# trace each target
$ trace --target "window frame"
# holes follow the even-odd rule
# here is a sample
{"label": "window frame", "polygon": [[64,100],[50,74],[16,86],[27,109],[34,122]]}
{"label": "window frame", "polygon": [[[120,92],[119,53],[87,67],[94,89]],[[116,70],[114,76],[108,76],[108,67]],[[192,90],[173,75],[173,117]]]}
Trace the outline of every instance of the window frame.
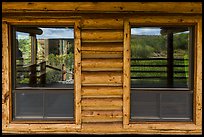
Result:
{"label": "window frame", "polygon": [[[65,131],[71,129],[81,129],[81,51],[81,29],[80,31],[81,24],[81,20],[76,18],[68,19],[63,19],[65,18],[59,19],[48,18],[34,19],[30,19],[24,18],[19,21],[18,19],[9,20],[2,22],[2,32],[4,32],[4,36],[3,41],[2,50],[5,51],[7,57],[3,57],[3,62],[9,62],[8,64],[4,66],[4,68],[7,73],[6,73],[5,77],[7,77],[7,84],[4,88],[8,89],[7,90],[2,92],[2,94],[8,95],[8,102],[6,102],[6,111],[4,119],[6,127],[11,129],[15,127],[32,129],[36,130],[37,128],[46,130],[47,126],[48,123],[51,128],[51,130],[61,131]],[[74,30],[74,111],[74,115],[73,121],[61,120],[62,121],[54,120],[48,120],[44,121],[40,120],[28,120],[30,121],[22,120],[24,121],[13,120],[12,113],[12,90],[16,90],[12,88],[12,81],[13,83],[12,76],[13,78],[12,73],[8,70],[13,70],[12,67],[12,51],[11,53],[12,47],[11,49],[12,43],[12,26],[19,26],[17,25],[34,26],[73,26]],[[46,89],[44,90],[48,90],[50,89]],[[7,68],[6,70],[5,67]]]}
{"label": "window frame", "polygon": [[[202,74],[202,70],[200,66],[199,65],[202,61],[202,53],[200,52],[198,47],[202,47],[202,43],[201,36],[202,38],[202,33],[200,29],[202,28],[202,20],[199,16],[193,17],[189,17],[172,15],[171,18],[168,16],[157,16],[151,15],[153,16],[146,15],[148,16],[140,16],[128,18],[127,17],[124,21],[124,50],[123,63],[124,61],[123,70],[123,124],[123,128],[128,129],[137,130],[141,132],[148,132],[148,131],[152,133],[157,131],[152,129],[171,129],[173,132],[173,129],[182,129],[184,124],[186,125],[185,129],[193,130],[198,129],[201,124],[202,118],[201,113],[202,115],[201,108],[201,96],[202,90],[200,86],[202,81],[199,81],[199,75]],[[130,54],[131,52],[130,44],[131,34],[131,26],[165,26],[176,26],[183,25],[181,26],[190,25],[194,27],[194,34],[193,47],[194,56],[193,60],[194,64],[193,68],[194,72],[193,82],[194,80],[193,87],[194,91],[193,98],[193,118],[192,122],[163,122],[159,121],[153,122],[130,122],[130,94],[131,90],[130,83],[131,85],[130,70],[130,64],[131,58]]]}

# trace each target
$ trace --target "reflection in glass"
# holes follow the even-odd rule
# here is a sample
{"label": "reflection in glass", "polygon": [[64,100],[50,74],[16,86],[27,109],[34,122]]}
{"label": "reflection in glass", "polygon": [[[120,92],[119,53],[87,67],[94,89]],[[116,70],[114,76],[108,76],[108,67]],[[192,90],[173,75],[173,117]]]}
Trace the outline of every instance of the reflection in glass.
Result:
{"label": "reflection in glass", "polygon": [[15,44],[16,50],[16,81],[15,87],[45,87],[69,88],[73,88],[74,76],[73,71],[74,73],[74,43],[73,28],[48,28],[38,27],[40,28],[34,27],[18,27],[15,32],[16,38]]}
{"label": "reflection in glass", "polygon": [[178,27],[180,28],[174,27],[142,27],[138,28],[132,28],[131,31],[131,88],[140,88],[147,87],[152,88],[156,87],[161,88],[171,87],[188,88],[189,86],[189,52],[190,38],[191,40],[190,33],[188,27]]}

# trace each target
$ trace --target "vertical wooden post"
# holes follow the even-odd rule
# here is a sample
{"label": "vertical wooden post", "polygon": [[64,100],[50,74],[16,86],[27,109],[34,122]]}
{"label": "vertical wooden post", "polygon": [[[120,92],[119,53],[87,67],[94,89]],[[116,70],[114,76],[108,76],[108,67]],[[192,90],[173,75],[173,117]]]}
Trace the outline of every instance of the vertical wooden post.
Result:
{"label": "vertical wooden post", "polygon": [[40,78],[40,82],[42,85],[46,84],[46,61],[44,61],[40,63],[40,74],[41,72]]}
{"label": "vertical wooden post", "polygon": [[36,61],[37,55],[37,46],[36,35],[34,34],[30,34],[31,38],[31,63],[32,65],[30,67],[30,72],[29,85],[32,86],[36,84],[37,82],[37,75],[36,70],[37,64],[36,66],[37,62],[37,59]]}
{"label": "vertical wooden post", "polygon": [[130,58],[131,60],[130,51],[130,25],[129,20],[126,20],[125,18],[124,23],[124,42],[123,59],[123,125],[124,127],[128,125],[129,124],[130,114]]}
{"label": "vertical wooden post", "polygon": [[2,111],[2,129],[4,128],[10,123],[12,114],[11,113],[11,100],[12,96],[11,93],[12,93],[11,89],[11,85],[10,80],[11,80],[10,73],[10,69],[11,67],[9,61],[10,63],[9,44],[9,24],[8,26],[7,22],[2,22]]}
{"label": "vertical wooden post", "polygon": [[37,64],[37,59],[36,61],[37,55],[37,46],[36,35],[30,34],[31,38],[31,64]]}
{"label": "vertical wooden post", "polygon": [[75,29],[74,34],[74,87],[75,103],[75,119],[76,125],[81,125],[81,38],[80,21],[76,21],[74,27],[74,31]]}
{"label": "vertical wooden post", "polygon": [[202,90],[202,18],[201,16],[198,20],[198,22],[195,28],[195,42],[194,55],[195,59],[194,72],[194,105],[194,123],[198,126],[202,127],[202,93],[203,95]]}
{"label": "vertical wooden post", "polygon": [[36,85],[37,81],[36,68],[36,64],[32,64],[29,69],[30,69],[29,72],[30,70],[29,81],[29,86],[31,86],[31,87]]}
{"label": "vertical wooden post", "polygon": [[66,81],[66,68],[64,64],[62,64],[62,81]]}
{"label": "vertical wooden post", "polygon": [[169,87],[173,87],[173,33],[171,32],[167,34],[167,86]]}

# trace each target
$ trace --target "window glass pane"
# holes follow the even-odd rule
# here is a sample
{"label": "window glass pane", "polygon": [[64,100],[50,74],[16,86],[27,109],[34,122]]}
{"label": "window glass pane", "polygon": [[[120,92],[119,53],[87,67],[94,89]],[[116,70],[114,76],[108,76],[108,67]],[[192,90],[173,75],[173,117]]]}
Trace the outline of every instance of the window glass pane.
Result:
{"label": "window glass pane", "polygon": [[192,103],[193,105],[192,99],[192,95],[191,93],[185,94],[187,93],[181,93],[175,92],[177,93],[165,93],[161,94],[161,117],[163,117],[165,119],[177,118],[190,119],[192,118]]}
{"label": "window glass pane", "polygon": [[42,118],[43,116],[43,93],[41,92],[16,92],[15,104],[15,117],[16,119],[21,118],[27,119],[32,118]]}
{"label": "window glass pane", "polygon": [[157,87],[162,88],[170,87],[187,88],[189,87],[189,54],[190,40],[191,38],[189,34],[190,32],[188,27],[136,27],[131,29],[131,87],[134,88],[152,87],[153,88]]}
{"label": "window glass pane", "polygon": [[73,71],[74,73],[74,29],[66,27],[55,28],[37,27],[17,27],[15,33],[16,39],[14,44],[16,48],[16,78],[15,83],[16,81],[15,87],[33,87],[66,88],[73,88],[74,76]]}
{"label": "window glass pane", "polygon": [[22,90],[17,90],[19,91],[15,91],[14,102],[14,119],[28,119],[32,120],[39,119],[62,120],[73,120],[74,114],[74,96],[72,90],[68,91],[62,90],[55,91],[57,90],[48,90],[40,91],[32,90],[34,91]]}
{"label": "window glass pane", "polygon": [[159,94],[157,93],[139,92],[131,93],[131,119],[135,119],[138,120],[142,119],[153,120],[159,119]]}
{"label": "window glass pane", "polygon": [[193,96],[192,92],[180,91],[144,91],[140,90],[142,91],[132,91],[131,94],[131,115],[130,120],[135,121],[192,121],[193,103],[192,98],[193,100]]}
{"label": "window glass pane", "polygon": [[64,118],[62,119],[72,119],[73,117],[73,107],[74,105],[73,92],[61,91],[57,92],[46,92],[45,95],[45,109],[44,111],[45,115],[43,115],[47,118],[54,119]]}

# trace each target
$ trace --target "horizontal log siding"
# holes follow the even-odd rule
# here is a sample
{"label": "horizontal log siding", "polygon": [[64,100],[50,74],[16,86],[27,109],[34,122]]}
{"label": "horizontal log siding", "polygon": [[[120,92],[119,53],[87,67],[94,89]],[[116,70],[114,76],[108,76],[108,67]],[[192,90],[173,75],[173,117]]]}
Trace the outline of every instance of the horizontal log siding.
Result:
{"label": "horizontal log siding", "polygon": [[122,123],[122,85],[123,55],[123,21],[120,19],[82,19],[82,26],[81,31],[82,45],[81,49],[82,51],[82,88],[81,92],[82,98],[82,124],[86,129],[87,124],[95,123],[102,124],[107,123],[106,126],[111,123],[118,122]]}

